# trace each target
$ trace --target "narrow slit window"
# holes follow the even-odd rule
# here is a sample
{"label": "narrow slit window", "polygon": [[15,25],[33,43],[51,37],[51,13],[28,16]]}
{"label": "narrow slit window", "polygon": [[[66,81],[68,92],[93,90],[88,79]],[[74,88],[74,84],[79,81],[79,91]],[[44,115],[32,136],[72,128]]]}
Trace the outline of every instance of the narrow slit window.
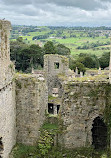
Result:
{"label": "narrow slit window", "polygon": [[1,155],[4,149],[2,139],[2,137],[0,137],[0,158],[2,158],[2,156]]}
{"label": "narrow slit window", "polygon": [[57,105],[57,115],[59,113],[60,105]]}
{"label": "narrow slit window", "polygon": [[59,63],[57,62],[54,63],[54,68],[57,69],[59,69]]}

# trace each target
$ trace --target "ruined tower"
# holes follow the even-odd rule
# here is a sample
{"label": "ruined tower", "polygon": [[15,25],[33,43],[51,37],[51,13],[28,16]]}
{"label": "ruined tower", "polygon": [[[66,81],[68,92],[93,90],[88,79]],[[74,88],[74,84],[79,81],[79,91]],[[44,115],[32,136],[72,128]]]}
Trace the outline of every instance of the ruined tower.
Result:
{"label": "ruined tower", "polygon": [[0,157],[4,158],[8,158],[9,154],[11,151],[15,143],[15,112],[15,92],[13,80],[14,70],[14,66],[12,62],[10,60],[10,52],[9,41],[9,37],[11,26],[10,22],[8,21],[0,20]]}
{"label": "ruined tower", "polygon": [[[52,95],[53,91],[53,88],[60,88],[59,85],[56,84],[59,84],[58,79],[58,75],[63,74],[61,75],[66,75],[68,71],[69,67],[69,62],[68,58],[67,58],[64,56],[63,56],[56,54],[48,54],[44,56],[44,68],[46,80],[47,80],[48,88],[49,95]],[[59,91],[58,92],[59,94]]]}

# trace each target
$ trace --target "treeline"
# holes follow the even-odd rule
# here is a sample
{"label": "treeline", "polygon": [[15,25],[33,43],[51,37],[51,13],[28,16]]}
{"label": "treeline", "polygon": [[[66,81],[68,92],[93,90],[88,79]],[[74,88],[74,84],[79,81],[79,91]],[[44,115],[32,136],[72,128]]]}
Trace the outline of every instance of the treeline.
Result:
{"label": "treeline", "polygon": [[29,45],[24,43],[22,37],[20,37],[15,41],[11,41],[10,45],[11,53],[11,60],[15,61],[15,66],[17,71],[30,72],[31,72],[32,67],[34,67],[36,69],[42,69],[43,67],[43,56],[46,54],[56,54],[65,55],[69,56],[70,54],[70,49],[61,44],[55,45],[54,46],[53,42],[49,41],[42,47],[39,47],[41,46],[35,44]]}
{"label": "treeline", "polygon": [[110,27],[53,27],[55,26],[50,27],[46,27],[32,26],[13,26],[12,29],[11,39],[15,39],[19,36],[22,36],[31,35],[28,33],[33,32],[39,32],[37,33],[44,31],[45,33],[41,35],[35,36],[34,35],[33,40],[38,39],[45,39],[51,36],[55,37],[59,37],[64,39],[68,38],[85,37],[91,37],[93,38],[101,36],[105,36],[107,38],[109,37],[109,33],[111,29]]}
{"label": "treeline", "polygon": [[85,72],[86,70],[86,68],[96,68],[98,69],[100,67],[103,69],[109,66],[110,52],[104,52],[100,58],[99,59],[96,55],[90,54],[80,53],[75,61],[75,58],[72,56],[70,59],[70,63],[69,61],[70,67],[72,70],[75,70],[77,66],[80,73],[80,71]]}
{"label": "treeline", "polygon": [[83,46],[78,46],[77,49],[92,49],[96,47],[108,45],[110,45],[110,41],[104,42],[102,42],[98,41],[94,43],[95,42],[89,43],[89,41],[87,41],[87,42],[82,45]]}
{"label": "treeline", "polygon": [[31,39],[33,40],[46,39],[49,37],[49,34],[46,34],[42,35],[35,36]]}
{"label": "treeline", "polygon": [[104,68],[109,66],[109,57],[110,53],[103,53],[103,55],[99,58],[95,55],[90,54],[86,54],[82,53],[78,55],[78,56],[75,61],[75,57],[71,56],[70,53],[71,53],[69,48],[68,48],[62,44],[57,44],[56,46],[53,42],[49,41],[42,47],[39,47],[41,46],[35,44],[29,45],[28,45],[24,43],[22,38],[20,37],[15,41],[11,42],[10,46],[11,50],[11,60],[15,61],[16,70],[19,71],[27,72],[31,72],[32,67],[36,69],[42,69],[43,67],[44,62],[43,57],[46,54],[55,54],[64,55],[68,57],[70,62],[69,65],[72,70],[75,70],[77,66],[79,70],[79,72],[81,71],[85,72],[86,68],[99,68],[99,66],[104,69]]}
{"label": "treeline", "polygon": [[65,30],[66,29],[71,30],[69,29],[76,30],[80,30],[78,31],[83,30],[111,30],[111,27],[102,26],[98,27],[85,27],[79,26],[71,27],[57,26],[50,26],[47,28],[53,29],[51,30],[61,29],[61,28]]}

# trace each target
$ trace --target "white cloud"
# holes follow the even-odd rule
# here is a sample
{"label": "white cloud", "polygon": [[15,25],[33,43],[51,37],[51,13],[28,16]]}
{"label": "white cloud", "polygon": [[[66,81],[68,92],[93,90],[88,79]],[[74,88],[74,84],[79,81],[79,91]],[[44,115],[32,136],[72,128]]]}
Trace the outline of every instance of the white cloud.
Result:
{"label": "white cloud", "polygon": [[11,21],[13,25],[14,24],[18,24],[33,25],[70,25],[77,25],[94,25],[111,25],[110,23],[111,11],[111,0],[62,0],[35,0],[0,0],[0,19],[4,18]]}

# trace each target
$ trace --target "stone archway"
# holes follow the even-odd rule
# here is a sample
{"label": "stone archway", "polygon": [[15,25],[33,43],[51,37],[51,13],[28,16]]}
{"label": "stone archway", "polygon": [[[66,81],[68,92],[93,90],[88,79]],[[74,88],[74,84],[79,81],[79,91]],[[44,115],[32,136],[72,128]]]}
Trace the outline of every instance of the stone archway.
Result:
{"label": "stone archway", "polygon": [[93,145],[95,149],[105,149],[107,146],[107,127],[103,121],[103,119],[102,118],[98,116],[98,117],[95,118],[93,122],[93,126],[92,124],[93,127],[91,131],[92,131],[92,145]]}

